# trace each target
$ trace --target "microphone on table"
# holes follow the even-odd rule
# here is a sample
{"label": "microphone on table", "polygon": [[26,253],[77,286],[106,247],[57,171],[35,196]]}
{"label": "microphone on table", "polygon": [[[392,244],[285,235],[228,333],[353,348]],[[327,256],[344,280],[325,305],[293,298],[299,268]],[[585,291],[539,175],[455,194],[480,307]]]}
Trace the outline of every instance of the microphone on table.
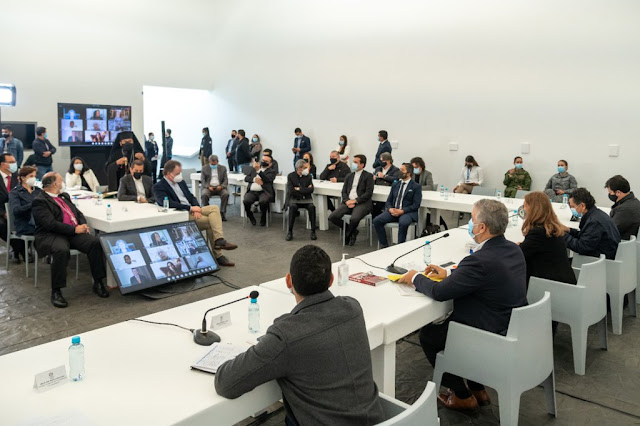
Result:
{"label": "microphone on table", "polygon": [[211,345],[216,342],[220,342],[221,340],[220,336],[212,331],[207,330],[207,326],[206,315],[213,310],[250,298],[253,299],[257,299],[259,295],[259,291],[252,291],[249,296],[246,296],[241,298],[218,306],[207,310],[203,316],[202,325],[201,329],[194,330],[194,342],[200,345],[207,346]]}
{"label": "microphone on table", "polygon": [[393,261],[391,265],[387,266],[385,270],[392,273],[397,274],[405,274],[407,271],[407,269],[395,266],[395,262],[396,262],[401,258],[419,249],[428,244],[430,244],[442,238],[449,237],[449,233],[447,233],[431,241],[428,241],[424,244],[417,247],[408,252],[401,255]]}

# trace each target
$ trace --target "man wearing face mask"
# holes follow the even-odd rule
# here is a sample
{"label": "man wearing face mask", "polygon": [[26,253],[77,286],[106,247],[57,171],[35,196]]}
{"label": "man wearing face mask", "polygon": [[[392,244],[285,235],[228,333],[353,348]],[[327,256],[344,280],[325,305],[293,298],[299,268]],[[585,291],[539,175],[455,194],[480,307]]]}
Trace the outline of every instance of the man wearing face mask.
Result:
{"label": "man wearing face mask", "polygon": [[120,179],[128,173],[130,165],[137,159],[145,163],[145,170],[144,174],[150,175],[150,167],[146,163],[143,149],[134,133],[130,131],[123,131],[118,134],[113,144],[106,167],[109,191],[117,191]]}
{"label": "man wearing face mask", "polygon": [[13,155],[18,165],[18,168],[21,167],[23,160],[23,143],[19,139],[13,138],[13,133],[11,125],[3,125],[1,131],[2,129],[2,138],[0,138],[0,153],[8,153]]}
{"label": "man wearing face mask", "polygon": [[250,165],[252,160],[251,154],[251,150],[249,140],[245,136],[245,132],[242,128],[237,131],[237,142],[235,156],[235,161],[236,167],[239,172],[244,173],[243,168]]}
{"label": "man wearing face mask", "polygon": [[[330,161],[318,178],[323,181],[329,181],[334,183],[343,182],[347,176],[351,171],[350,167],[344,162],[340,160],[340,156],[339,151],[335,150],[330,153]],[[335,207],[330,196],[327,200],[328,207],[331,212],[335,211]]]}
{"label": "man wearing face mask", "polygon": [[109,294],[103,283],[106,276],[105,256],[99,239],[91,234],[84,215],[77,209],[67,193],[63,192],[64,184],[61,176],[53,171],[45,175],[42,180],[43,192],[34,198],[32,205],[32,212],[35,223],[35,245],[37,252],[40,257],[51,255],[52,259],[51,268],[51,284],[52,288],[51,303],[58,308],[64,308],[69,305],[62,294],[62,290],[66,285],[67,267],[70,256],[70,249],[75,249],[83,253],[87,254],[93,280],[93,290],[100,298],[107,298]]}
{"label": "man wearing face mask", "polygon": [[247,217],[254,226],[256,225],[256,220],[251,209],[252,205],[257,201],[259,203],[261,214],[260,226],[266,226],[266,218],[270,203],[274,201],[275,197],[275,192],[273,186],[273,182],[277,175],[275,171],[271,166],[272,158],[265,154],[260,163],[254,162],[253,166],[244,179],[248,184],[247,191],[243,201]]}
{"label": "man wearing face mask", "polygon": [[[507,209],[500,201],[484,199],[474,203],[468,230],[470,235],[478,245],[473,253],[459,262],[457,269],[449,271],[435,265],[429,265],[422,275],[413,270],[408,272],[401,278],[400,282],[414,285],[417,291],[426,295],[437,301],[453,300],[454,309],[450,316],[441,324],[429,324],[420,330],[420,343],[430,364],[435,367],[437,353],[444,349],[449,323],[453,321],[501,335],[506,335],[509,325],[512,309],[527,305],[526,292],[526,262],[521,250],[516,244],[505,239],[504,235],[509,221]],[[490,400],[483,385],[467,380],[467,385],[462,377],[446,373],[442,377],[442,386],[449,387],[448,391],[438,396],[439,402],[448,408],[458,410],[476,409],[480,405],[490,405]],[[443,280],[437,283],[429,278],[435,278]]]}
{"label": "man wearing face mask", "polygon": [[237,144],[237,134],[236,130],[231,130],[231,139],[229,139],[225,150],[229,167],[229,171],[231,172],[240,171],[236,169],[235,159]]}
{"label": "man wearing face mask", "polygon": [[201,177],[201,206],[209,206],[210,198],[214,196],[219,196],[221,201],[220,206],[222,220],[226,221],[225,215],[229,199],[227,171],[225,166],[219,164],[219,160],[217,155],[211,155],[209,158],[209,165],[202,168]]}
{"label": "man wearing face mask", "polygon": [[287,180],[287,196],[285,202],[285,208],[289,208],[288,218],[289,226],[286,240],[290,242],[293,238],[293,229],[297,213],[300,208],[307,209],[311,226],[311,232],[310,237],[312,241],[317,239],[315,231],[316,227],[316,210],[313,202],[312,195],[314,190],[313,179],[309,171],[308,163],[303,160],[296,161],[296,170],[288,175]]}
{"label": "man wearing face mask", "polygon": [[199,158],[203,167],[207,165],[208,159],[212,152],[212,140],[210,136],[209,127],[202,128],[202,138],[200,148]]}
{"label": "man wearing face mask", "polygon": [[148,134],[148,139],[145,143],[145,153],[146,157],[150,163],[151,167],[151,174],[153,184],[157,181],[157,170],[159,149],[153,133],[152,132]]}
{"label": "man wearing face mask", "polygon": [[[10,193],[19,185],[19,181],[17,171],[18,169],[16,160],[14,156],[8,153],[0,154],[0,238],[5,241],[7,237],[7,213],[5,209],[5,204],[9,202]],[[17,264],[21,253],[24,247],[20,241],[15,239],[10,242],[13,252],[13,257]]]}
{"label": "man wearing face mask", "polygon": [[296,136],[294,140],[294,145],[292,151],[294,154],[294,160],[293,158],[294,168],[297,160],[304,158],[304,154],[311,151],[311,143],[310,138],[304,135],[300,128],[295,128],[294,132]]}
{"label": "man wearing face mask", "polygon": [[263,151],[263,155],[268,155],[271,159],[271,168],[273,168],[277,175],[279,172],[279,165],[278,161],[274,158],[272,149],[266,147]]}
{"label": "man wearing face mask", "polygon": [[373,168],[376,169],[383,166],[383,164],[380,158],[383,153],[387,153],[392,154],[392,148],[390,143],[388,140],[388,132],[384,130],[378,131],[378,140],[379,144],[377,150],[374,163],[373,164]]}
{"label": "man wearing face mask", "polygon": [[566,226],[562,226],[565,233],[565,241],[569,249],[576,253],[587,256],[598,257],[603,253],[610,260],[615,259],[618,245],[621,240],[619,231],[611,217],[601,210],[595,205],[595,200],[591,194],[584,188],[578,188],[573,191],[569,197],[569,205],[574,216],[580,219],[579,230],[571,229]]}
{"label": "man wearing face mask", "polygon": [[189,219],[194,221],[200,230],[206,230],[209,244],[218,264],[222,266],[234,266],[235,264],[222,254],[222,250],[232,250],[238,247],[225,240],[220,211],[218,205],[211,205],[200,207],[197,200],[189,190],[182,176],[182,166],[180,162],[170,159],[163,168],[164,178],[159,180],[153,187],[153,194],[158,205],[162,205],[166,197],[170,208],[189,211]]}
{"label": "man wearing face mask", "polygon": [[153,197],[152,188],[153,185],[151,177],[143,175],[144,167],[144,163],[141,161],[136,159],[130,166],[130,173],[122,177],[119,185],[117,197],[119,201],[135,201],[139,203],[156,203]]}
{"label": "man wearing face mask", "polygon": [[614,203],[611,209],[610,214],[623,240],[629,240],[631,236],[638,236],[638,231],[640,227],[640,202],[631,190],[629,182],[622,175],[616,175],[606,181],[605,188],[607,189],[609,199]]}
{"label": "man wearing face mask", "polygon": [[36,138],[33,143],[32,147],[34,151],[35,158],[34,160],[38,170],[37,173],[37,178],[41,180],[45,173],[52,171],[52,156],[58,151],[48,139],[45,127],[38,127],[36,130]]}

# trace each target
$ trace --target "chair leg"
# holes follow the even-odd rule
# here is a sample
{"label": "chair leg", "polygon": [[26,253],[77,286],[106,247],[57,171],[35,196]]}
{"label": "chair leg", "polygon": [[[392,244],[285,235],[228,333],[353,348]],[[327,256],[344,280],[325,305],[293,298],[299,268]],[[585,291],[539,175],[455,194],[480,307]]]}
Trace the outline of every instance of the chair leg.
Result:
{"label": "chair leg", "polygon": [[518,393],[514,394],[510,392],[500,389],[498,391],[499,405],[500,423],[506,425],[518,425],[520,399],[521,395]]}
{"label": "chair leg", "polygon": [[29,267],[28,269],[29,261],[29,253],[28,255],[29,242],[27,241],[25,241],[25,264],[26,276],[28,279],[29,275]]}
{"label": "chair leg", "polygon": [[629,307],[630,314],[637,318],[637,307],[636,303],[637,299],[636,298],[637,291],[635,288],[632,292],[628,293],[628,297]]}
{"label": "chair leg", "polygon": [[373,218],[369,219],[369,237],[370,247],[372,247],[372,243],[373,227],[372,222]]}
{"label": "chair leg", "polygon": [[6,251],[6,261],[5,268],[8,272],[9,264],[10,246],[10,238],[7,238]]}
{"label": "chair leg", "polygon": [[[555,380],[554,371],[552,371],[548,378],[542,383],[543,387],[544,387],[548,413],[554,415],[552,416],[557,417],[557,410],[555,388]],[[517,423],[517,416],[516,421]]]}
{"label": "chair leg", "polygon": [[600,347],[603,349],[608,350],[608,338],[607,319],[607,315],[605,315],[603,319],[598,323],[598,326],[600,338]]}
{"label": "chair leg", "polygon": [[38,270],[38,256],[37,252],[34,247],[35,264],[34,277],[34,287],[37,288]]}
{"label": "chair leg", "polygon": [[[432,380],[435,384],[435,388],[436,394],[438,393],[441,385],[442,379],[444,372],[439,366],[438,359],[436,359],[436,364],[434,368],[434,371]],[[441,361],[440,364],[444,364]]]}
{"label": "chair leg", "polygon": [[572,344],[574,365],[574,370],[576,374],[581,375],[585,374],[587,340],[588,328],[583,327],[579,327],[576,325],[571,325]]}
{"label": "chair leg", "polygon": [[342,246],[345,247],[346,241],[346,221],[343,220],[342,227],[341,240],[342,238]]}
{"label": "chair leg", "polygon": [[80,254],[76,255],[76,282],[79,278],[79,262]]}
{"label": "chair leg", "polygon": [[610,305],[611,309],[612,325],[613,333],[617,335],[622,335],[623,304],[624,295],[616,294],[617,295],[610,294]]}

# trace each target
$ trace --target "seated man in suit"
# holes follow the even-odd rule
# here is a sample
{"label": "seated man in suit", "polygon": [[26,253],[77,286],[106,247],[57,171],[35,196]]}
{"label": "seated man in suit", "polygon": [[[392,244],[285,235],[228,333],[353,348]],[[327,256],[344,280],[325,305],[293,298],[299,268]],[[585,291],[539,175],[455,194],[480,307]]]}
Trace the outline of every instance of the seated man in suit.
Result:
{"label": "seated man in suit", "polygon": [[143,174],[144,170],[144,163],[136,158],[130,166],[130,173],[122,177],[119,185],[117,197],[119,201],[136,201],[140,203],[155,203],[152,191],[152,178]]}
{"label": "seated man in suit", "polygon": [[221,200],[220,208],[222,220],[226,221],[225,215],[229,197],[228,186],[227,171],[226,167],[220,164],[217,155],[211,155],[209,158],[209,165],[202,167],[201,178],[201,202],[202,206],[208,206],[210,198],[213,196],[220,196]]}
{"label": "seated man in suit", "polygon": [[399,180],[393,185],[386,202],[385,207],[387,209],[373,220],[373,224],[376,230],[381,247],[384,248],[388,246],[387,236],[384,226],[388,223],[395,222],[399,222],[398,239],[398,244],[405,243],[409,224],[418,222],[418,212],[422,199],[422,186],[412,179],[412,168],[410,163],[403,163],[400,168]]}
{"label": "seated man in suit", "polygon": [[371,358],[366,328],[362,310],[358,302],[351,297],[335,296],[328,290],[333,281],[330,257],[320,248],[309,244],[298,250],[293,256],[286,282],[297,303],[292,312],[276,319],[256,345],[234,359],[226,362],[219,367],[215,376],[215,387],[218,394],[227,398],[237,398],[264,383],[276,380],[282,391],[287,425],[321,424],[326,425],[373,425],[384,421],[384,413],[378,398],[378,390],[373,380]]}
{"label": "seated man in suit", "polygon": [[167,198],[169,203],[170,208],[189,211],[189,219],[196,222],[199,230],[206,230],[209,244],[218,264],[222,266],[234,266],[235,264],[231,262],[222,254],[222,250],[233,250],[238,246],[225,241],[219,206],[213,205],[200,207],[197,200],[189,190],[183,179],[181,163],[175,160],[170,160],[165,163],[163,170],[164,178],[159,180],[153,187],[153,195],[158,205],[163,205],[164,199]]}
{"label": "seated man in suit", "polygon": [[60,174],[53,172],[44,174],[42,181],[43,191],[35,197],[32,203],[32,213],[35,223],[35,246],[39,257],[50,255],[52,259],[51,266],[51,285],[52,289],[51,302],[56,308],[64,308],[69,305],[62,294],[61,289],[66,287],[67,267],[70,256],[70,249],[74,249],[87,254],[93,280],[93,290],[99,297],[106,298],[109,294],[103,283],[106,276],[105,256],[99,238],[90,234],[90,229],[86,223],[85,217],[75,206],[67,193],[63,192],[63,181]]}
{"label": "seated man in suit", "polygon": [[289,227],[286,237],[287,242],[293,240],[293,229],[297,213],[299,208],[307,209],[311,226],[311,240],[317,240],[315,231],[316,223],[316,210],[312,199],[312,195],[314,191],[313,179],[309,171],[309,163],[299,159],[296,163],[296,170],[288,175],[287,180],[287,197],[285,201],[285,206],[288,206],[289,211],[288,215]]}
{"label": "seated man in suit", "polygon": [[273,186],[273,182],[277,175],[276,171],[272,168],[272,160],[269,155],[264,154],[260,163],[254,162],[249,174],[245,176],[245,182],[248,182],[247,191],[243,201],[245,209],[245,213],[252,224],[256,226],[256,220],[251,209],[254,202],[258,201],[260,206],[261,214],[260,226],[266,226],[266,216],[269,208],[269,204],[275,199],[275,192]]}
{"label": "seated man in suit", "polygon": [[[453,300],[454,308],[450,316],[441,324],[429,324],[420,330],[420,341],[425,354],[431,365],[435,366],[437,353],[444,349],[449,323],[453,321],[501,335],[506,335],[509,325],[512,309],[527,305],[526,292],[526,263],[523,253],[516,244],[505,239],[504,234],[509,222],[507,209],[501,202],[484,198],[474,204],[468,229],[470,235],[478,245],[473,253],[462,260],[456,269],[450,272],[436,265],[429,265],[425,271],[426,276],[411,270],[401,278],[400,282],[414,285],[416,290],[438,301]],[[438,396],[439,402],[448,408],[464,410],[476,409],[479,405],[488,405],[490,401],[483,385],[468,380],[466,386],[463,378],[445,372],[442,379],[442,385],[449,388],[449,391]],[[430,277],[443,279],[439,282],[433,281]]]}
{"label": "seated man in suit", "polygon": [[[379,160],[381,165],[375,168],[373,176],[374,182],[375,185],[390,186],[396,181],[398,180],[399,170],[393,163],[393,159],[391,153],[385,152],[380,155]],[[374,201],[372,209],[372,215],[375,219],[384,209],[386,203]]]}
{"label": "seated man in suit", "polygon": [[[321,180],[327,180],[334,183],[340,182],[344,182],[345,178],[351,171],[347,163],[341,161],[339,152],[334,150],[330,154],[330,163],[325,168],[318,178]],[[331,197],[327,197],[328,208],[332,213],[335,209]]]}
{"label": "seated man in suit", "polygon": [[607,189],[609,199],[615,204],[611,207],[610,216],[618,229],[623,240],[629,240],[631,236],[638,236],[638,231],[640,227],[640,201],[631,190],[630,185],[627,179],[620,175],[616,175],[607,180],[605,187]]}
{"label": "seated man in suit", "polygon": [[[272,165],[271,167],[275,170],[276,174],[276,176],[279,172],[279,166],[278,162],[273,156],[272,150],[268,148],[267,148],[263,150],[263,155],[268,155],[271,157],[271,161]],[[241,169],[240,172],[242,172]]]}
{"label": "seated man in suit", "polygon": [[[5,209],[5,204],[9,202],[9,194],[16,186],[20,185],[17,172],[18,166],[16,159],[12,154],[8,153],[0,154],[0,238],[6,242],[8,225],[7,220],[8,215]],[[12,248],[12,257],[16,263],[20,263],[20,254],[24,252],[24,241],[16,239],[9,241]]]}
{"label": "seated man in suit", "polygon": [[350,222],[348,226],[344,238],[351,247],[355,244],[358,233],[357,229],[360,221],[371,212],[374,183],[372,174],[364,170],[367,160],[365,155],[356,155],[353,160],[352,167],[353,172],[346,177],[342,191],[342,202],[329,217],[329,220],[337,226],[342,228],[343,217],[346,213],[351,215]]}

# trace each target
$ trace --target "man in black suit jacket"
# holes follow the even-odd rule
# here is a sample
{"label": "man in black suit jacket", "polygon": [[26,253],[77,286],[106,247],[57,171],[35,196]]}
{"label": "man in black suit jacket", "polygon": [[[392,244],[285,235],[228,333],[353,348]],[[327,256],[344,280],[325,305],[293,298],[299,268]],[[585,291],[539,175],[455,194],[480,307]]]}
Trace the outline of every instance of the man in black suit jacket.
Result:
{"label": "man in black suit jacket", "polygon": [[206,230],[210,248],[214,255],[218,264],[222,266],[232,266],[236,265],[222,255],[222,250],[232,250],[238,247],[224,240],[224,234],[219,206],[215,205],[200,207],[197,200],[189,190],[183,179],[181,163],[175,160],[169,160],[163,168],[164,178],[159,180],[153,187],[153,194],[157,204],[162,206],[166,197],[170,208],[189,211],[189,219],[196,222],[199,230]]}
{"label": "man in black suit jacket", "polygon": [[250,173],[246,175],[244,180],[248,183],[247,191],[243,201],[245,209],[245,213],[252,224],[256,226],[256,220],[251,209],[254,202],[259,202],[261,213],[261,217],[260,226],[266,226],[266,216],[269,208],[269,204],[275,200],[275,191],[273,187],[273,182],[277,175],[276,171],[272,168],[272,158],[265,154],[260,163],[254,163]]}
{"label": "man in black suit jacket", "polygon": [[232,172],[236,171],[235,158],[237,146],[237,134],[236,130],[231,130],[231,137],[228,141],[225,152],[226,154],[229,167],[229,171]]}
{"label": "man in black suit jacket", "polygon": [[294,156],[293,163],[295,169],[295,164],[297,160],[304,158],[304,154],[311,151],[311,143],[310,138],[304,135],[300,128],[296,128],[294,131],[296,137],[294,140],[294,145],[292,149]]}
{"label": "man in black suit jacket", "polygon": [[130,168],[130,173],[122,177],[119,185],[117,197],[119,201],[136,201],[142,203],[155,203],[152,191],[153,182],[151,177],[143,174],[144,168],[144,163],[140,160],[135,159]]}
{"label": "man in black suit jacket", "polygon": [[218,155],[211,155],[209,158],[209,164],[204,166],[203,167],[201,173],[201,202],[203,207],[209,205],[209,201],[212,196],[220,196],[221,201],[220,206],[222,220],[226,221],[225,215],[229,197],[229,193],[227,189],[228,185],[227,168],[219,163]]}
{"label": "man in black suit jacket", "polygon": [[159,148],[157,142],[155,141],[155,137],[153,133],[149,133],[149,139],[145,141],[145,153],[146,157],[150,164],[151,168],[151,173],[152,181],[154,184],[157,180],[157,170],[158,162]]}
{"label": "man in black suit jacket", "polygon": [[[437,353],[445,348],[446,337],[450,320],[493,333],[505,335],[508,330],[512,309],[527,305],[526,294],[526,263],[521,250],[517,245],[505,239],[504,234],[509,222],[507,208],[500,201],[484,199],[475,203],[469,225],[468,231],[479,244],[473,253],[463,259],[455,270],[450,273],[437,265],[429,265],[425,271],[428,277],[411,270],[401,278],[401,282],[413,284],[417,290],[437,301],[454,300],[454,311],[444,323],[426,325],[420,332],[420,341],[427,358],[431,364],[435,365]],[[484,405],[490,403],[488,395],[481,384],[468,381],[468,389],[461,377],[445,373],[442,380],[443,386],[449,387],[451,392],[439,395],[440,402],[451,409],[476,409],[479,403]],[[440,278],[441,282],[432,281],[429,277]]]}
{"label": "man in black suit jacket", "polygon": [[316,226],[316,209],[313,203],[312,195],[314,191],[313,179],[309,171],[309,164],[303,160],[298,160],[296,164],[296,170],[288,175],[287,180],[287,194],[285,202],[285,206],[289,209],[288,217],[289,225],[286,240],[290,242],[293,238],[293,230],[297,213],[300,208],[306,209],[308,213],[311,226],[311,232],[310,237],[312,241],[318,239],[315,232]]}
{"label": "man in black suit jacket", "polygon": [[[8,224],[7,219],[8,215],[5,209],[5,204],[9,202],[9,194],[15,187],[19,185],[17,171],[17,163],[15,158],[11,153],[0,154],[0,238],[5,241],[7,240],[7,234]],[[19,254],[24,252],[24,241],[16,239],[10,241],[13,253],[13,258],[18,264],[20,261]]]}
{"label": "man in black suit jacket", "polygon": [[422,199],[422,186],[413,180],[412,167],[410,163],[403,163],[400,168],[399,180],[393,185],[385,204],[385,211],[378,216],[373,220],[373,224],[376,230],[381,247],[388,247],[388,242],[386,232],[384,226],[388,223],[396,222],[399,223],[398,238],[398,244],[405,243],[408,227],[413,223],[417,223],[418,219],[418,212]]}
{"label": "man in black suit jacket", "polygon": [[378,134],[378,138],[379,144],[373,165],[374,169],[383,165],[380,159],[381,154],[386,152],[391,154],[392,148],[390,142],[386,139],[388,139],[388,132],[384,130],[380,130]]}
{"label": "man in black suit jacket", "polygon": [[52,290],[51,301],[54,306],[63,309],[69,305],[62,295],[61,289],[66,287],[67,266],[70,255],[70,249],[75,249],[83,253],[87,254],[93,280],[93,291],[100,297],[104,298],[110,296],[103,283],[106,276],[105,256],[99,238],[91,235],[84,216],[76,207],[71,200],[68,194],[63,192],[63,184],[62,177],[54,172],[49,172],[42,177],[43,192],[34,198],[32,205],[32,213],[35,223],[35,245],[37,252],[40,257],[51,255],[51,284]]}
{"label": "man in black suit jacket", "polygon": [[366,163],[366,156],[362,155],[355,155],[353,162],[355,169],[357,170],[346,176],[342,191],[342,202],[329,217],[329,220],[337,226],[342,228],[343,216],[346,214],[351,214],[350,222],[346,230],[345,239],[351,247],[355,244],[358,231],[357,229],[360,221],[371,212],[374,183],[372,174],[364,170]]}

